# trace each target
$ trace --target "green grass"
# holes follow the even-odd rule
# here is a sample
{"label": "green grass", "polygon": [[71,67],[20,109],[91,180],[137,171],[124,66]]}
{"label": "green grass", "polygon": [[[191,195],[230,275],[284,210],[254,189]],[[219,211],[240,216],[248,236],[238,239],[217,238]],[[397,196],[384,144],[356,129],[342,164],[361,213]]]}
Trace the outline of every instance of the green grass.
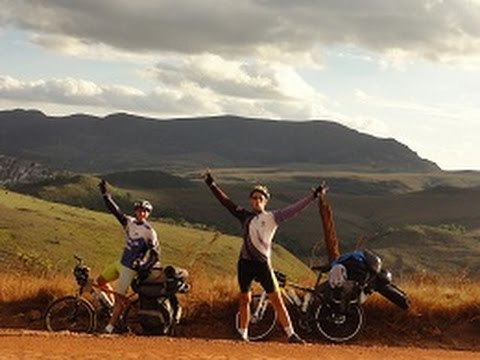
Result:
{"label": "green grass", "polygon": [[[272,191],[273,197],[269,204],[270,209],[281,208],[304,196],[322,179],[327,179],[331,189],[328,195],[333,208],[342,251],[349,251],[358,247],[367,246],[385,256],[387,265],[397,272],[427,271],[432,272],[457,272],[467,271],[474,275],[480,275],[480,268],[471,265],[480,255],[480,248],[476,232],[480,230],[480,217],[477,205],[480,201],[480,175],[475,172],[438,172],[425,174],[397,173],[348,172],[330,168],[325,170],[295,167],[291,170],[276,168],[220,169],[215,171],[218,182],[234,201],[248,208],[248,193],[253,183],[267,183]],[[154,216],[179,224],[202,224],[229,234],[239,234],[239,223],[215,199],[199,178],[199,172],[178,172],[188,180],[165,176],[163,172],[148,171],[136,171],[129,175],[123,174],[109,174],[115,198],[125,210],[129,209],[132,199],[148,198],[154,205]],[[67,175],[43,184],[25,186],[19,190],[48,200],[105,211],[104,205],[97,190],[98,178],[87,175]],[[321,251],[312,256],[312,250],[317,244],[322,250],[323,234],[320,219],[315,205],[311,205],[301,215],[281,226],[276,237],[277,242],[285,247],[307,263],[325,261],[326,255]],[[149,185],[143,187],[134,184],[136,178],[132,174],[138,176],[138,183]],[[150,177],[159,180],[155,187]]]}
{"label": "green grass", "polygon": [[396,269],[397,274],[406,273],[430,273],[434,272],[453,277],[457,275],[479,277],[480,273],[478,266],[479,246],[480,244],[476,232],[464,233],[462,227],[449,224],[435,227],[423,225],[408,225],[398,229],[391,228],[389,233],[369,241],[367,245],[383,255],[385,263]]}
{"label": "green grass", "polygon": [[[257,182],[274,183],[293,183],[300,185],[312,186],[322,179],[326,179],[331,186],[331,192],[342,194],[360,194],[365,191],[370,195],[396,194],[421,191],[432,188],[442,186],[456,188],[467,188],[480,186],[480,173],[473,171],[437,171],[428,173],[404,172],[374,172],[363,168],[356,169],[352,167],[348,170],[342,167],[292,164],[281,167],[231,168],[212,169],[224,182],[242,182],[253,183]],[[198,178],[199,170],[191,171],[185,170],[177,173],[192,180]]]}
{"label": "green grass", "polygon": [[[54,178],[33,184],[19,185],[12,187],[14,191],[31,195],[53,202],[69,204],[78,207],[92,209],[105,209],[104,204],[98,189],[99,178],[89,175],[77,174],[65,172],[58,175]],[[131,203],[130,193],[112,187],[112,191],[119,203],[124,204]]]}
{"label": "green grass", "polygon": [[[123,230],[114,217],[108,214],[46,201],[33,197],[18,194],[10,191],[2,190],[0,196],[0,253],[1,260],[0,265],[1,271],[22,270],[38,274],[70,271],[74,263],[73,254],[83,257],[97,274],[107,263],[119,257],[124,243]],[[173,264],[210,276],[218,276],[234,274],[241,241],[238,237],[225,235],[218,232],[182,227],[156,221],[151,221],[158,233],[162,250],[162,259],[164,264]],[[281,247],[275,246],[273,260],[273,265],[295,278],[303,278],[311,276],[309,269],[300,261]]]}

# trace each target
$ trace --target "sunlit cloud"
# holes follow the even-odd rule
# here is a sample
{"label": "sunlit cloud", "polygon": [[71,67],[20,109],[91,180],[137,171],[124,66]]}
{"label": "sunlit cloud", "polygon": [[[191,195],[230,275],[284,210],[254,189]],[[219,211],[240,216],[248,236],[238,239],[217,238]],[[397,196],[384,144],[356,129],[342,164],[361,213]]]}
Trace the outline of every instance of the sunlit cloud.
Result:
{"label": "sunlit cloud", "polygon": [[155,76],[159,82],[170,87],[178,87],[189,83],[200,88],[209,89],[218,96],[242,98],[258,101],[297,101],[305,102],[322,100],[322,95],[305,81],[292,67],[284,65],[258,61],[247,62],[234,60],[226,60],[217,55],[207,54],[205,55],[179,58],[174,61],[159,62],[154,68],[150,69],[151,76]]}
{"label": "sunlit cloud", "polygon": [[[452,62],[471,57],[476,63],[480,54],[480,5],[478,1],[466,0],[445,1],[423,0],[384,1],[366,0],[359,2],[328,0],[323,1],[305,0],[294,2],[278,0],[249,0],[233,3],[227,0],[210,0],[201,2],[193,0],[167,0],[159,1],[139,0],[134,3],[126,0],[83,0],[79,2],[60,2],[56,0],[33,0],[26,2],[11,0],[3,0],[0,23],[37,34],[36,42],[56,51],[66,51],[77,57],[89,52],[83,48],[101,46],[133,53],[154,53],[159,52],[189,54],[214,53],[226,57],[233,56],[240,57],[256,56],[265,60],[292,63],[296,57],[298,63],[322,66],[323,61],[318,49],[340,44],[348,44],[384,55],[387,63],[397,64],[404,63],[407,58],[421,58],[436,62]],[[58,43],[52,44],[53,37],[63,37],[76,40],[76,44]]]}
{"label": "sunlit cloud", "polygon": [[[93,0],[71,1],[47,0],[0,0],[0,48],[13,59],[4,58],[0,80],[0,105],[5,106],[36,107],[56,112],[94,112],[98,114],[124,111],[156,117],[181,117],[226,114],[254,117],[295,120],[330,119],[360,131],[384,137],[393,137],[422,149],[427,147],[416,134],[423,131],[437,131],[444,126],[450,134],[454,126],[480,130],[476,124],[480,115],[478,100],[480,96],[476,87],[480,62],[480,0],[365,0],[361,1],[339,0],[247,0],[239,2],[224,0],[136,0]],[[475,131],[470,129],[458,143],[473,143],[468,136]],[[417,122],[423,121],[428,128],[419,130]],[[437,87],[429,88],[429,74]]]}
{"label": "sunlit cloud", "polygon": [[93,43],[73,37],[61,35],[41,34],[34,33],[30,37],[30,41],[34,44],[41,47],[61,54],[84,59],[114,62],[129,62],[137,64],[144,64],[153,62],[159,55],[155,53],[138,53],[121,50],[101,43]]}
{"label": "sunlit cloud", "polygon": [[[69,78],[26,81],[22,81],[9,76],[0,76],[0,98],[4,100],[17,100],[24,103],[29,101],[37,103],[42,102],[52,104],[65,104],[89,107],[95,106],[110,109],[135,112],[142,114],[155,114],[159,116],[185,116],[185,114],[206,115],[228,113],[245,116],[302,119],[315,117],[321,107],[320,103],[323,97],[317,94],[310,88],[297,79],[298,83],[293,82],[293,88],[282,88],[282,77],[296,77],[290,73],[278,75],[280,80],[272,85],[270,77],[265,79],[251,78],[244,74],[244,81],[238,84],[238,89],[233,89],[231,85],[218,79],[212,80],[212,73],[207,72],[211,67],[207,66],[206,70],[200,66],[205,72],[203,77],[198,74],[193,78],[187,78],[175,84],[166,84],[160,85],[148,92],[142,91],[133,87],[121,85],[102,85],[86,80]],[[301,96],[293,97],[287,93],[298,91],[297,95],[302,95],[302,91],[311,96],[305,98]],[[265,96],[256,98],[248,93],[248,89],[258,92]],[[275,92],[284,93],[280,101],[277,96],[268,95]],[[263,89],[265,82],[273,86],[269,91]],[[218,74],[217,70],[212,70],[213,74]],[[291,83],[286,80],[285,85]]]}

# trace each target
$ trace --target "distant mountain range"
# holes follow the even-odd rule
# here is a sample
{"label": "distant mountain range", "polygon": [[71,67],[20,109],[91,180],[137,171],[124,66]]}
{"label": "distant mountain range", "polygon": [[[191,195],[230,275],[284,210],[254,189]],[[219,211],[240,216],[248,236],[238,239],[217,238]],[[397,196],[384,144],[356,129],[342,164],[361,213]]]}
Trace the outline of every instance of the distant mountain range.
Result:
{"label": "distant mountain range", "polygon": [[306,164],[368,169],[384,171],[426,172],[440,170],[436,164],[420,157],[405,145],[393,139],[382,139],[367,135],[330,121],[308,121],[302,122],[249,119],[232,116],[161,120],[150,119],[126,114],[115,114],[102,118],[86,115],[74,115],[63,117],[50,117],[38,111],[13,110],[0,112],[0,154],[36,161],[54,168],[86,172],[102,172],[171,166],[184,166],[192,168],[210,166],[220,167],[277,166],[292,164]]}

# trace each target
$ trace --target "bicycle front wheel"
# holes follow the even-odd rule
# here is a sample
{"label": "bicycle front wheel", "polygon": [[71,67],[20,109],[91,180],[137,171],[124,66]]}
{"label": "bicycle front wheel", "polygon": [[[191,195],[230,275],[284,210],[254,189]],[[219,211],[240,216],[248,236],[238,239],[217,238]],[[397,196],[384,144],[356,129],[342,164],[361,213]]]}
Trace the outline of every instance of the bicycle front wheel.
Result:
{"label": "bicycle front wheel", "polygon": [[[275,326],[277,318],[277,315],[268,297],[263,297],[259,294],[252,296],[252,300],[250,306],[250,321],[248,330],[249,340],[254,341],[263,339],[269,335],[273,330]],[[236,329],[239,330],[240,326],[240,315],[237,311],[236,318]]]}
{"label": "bicycle front wheel", "polygon": [[130,302],[126,309],[124,311],[121,318],[120,324],[120,328],[122,332],[128,332],[132,333],[136,335],[143,335],[143,329],[140,322],[139,311],[140,303],[139,299],[135,299],[134,301]]}
{"label": "bicycle front wheel", "polygon": [[53,301],[48,307],[45,313],[44,320],[45,328],[49,331],[57,332],[58,331],[85,332],[92,332],[96,326],[96,322],[95,311],[93,307],[87,300],[73,296],[67,296]]}

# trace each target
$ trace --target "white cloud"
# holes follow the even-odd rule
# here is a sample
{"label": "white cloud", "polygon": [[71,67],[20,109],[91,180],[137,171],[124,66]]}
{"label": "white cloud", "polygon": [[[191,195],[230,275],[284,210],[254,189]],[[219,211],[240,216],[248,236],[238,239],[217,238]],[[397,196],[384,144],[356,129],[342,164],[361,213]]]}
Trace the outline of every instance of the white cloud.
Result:
{"label": "white cloud", "polygon": [[187,85],[208,89],[219,96],[253,100],[257,101],[304,101],[317,101],[323,97],[312,87],[305,82],[292,67],[279,64],[256,61],[240,61],[226,60],[217,55],[205,54],[205,55],[171,59],[157,64],[155,68],[150,70],[150,74],[156,77],[163,85],[171,87],[179,87]]}
{"label": "white cloud", "polygon": [[427,104],[418,102],[413,99],[391,98],[369,94],[359,89],[355,89],[355,100],[358,102],[373,108],[383,108],[400,110],[404,112],[412,112],[418,115],[422,115],[429,119],[448,118],[458,118],[458,112],[447,104],[443,103]]}
{"label": "white cloud", "polygon": [[[396,98],[369,94],[363,90],[357,89],[355,93],[355,100],[361,104],[364,113],[382,114],[381,116],[388,121],[389,126],[380,133],[373,132],[374,126],[368,126],[368,133],[384,136],[393,137],[414,149],[423,157],[434,160],[442,169],[458,169],[479,168],[478,154],[477,135],[480,131],[480,109],[478,105],[479,93],[452,93],[449,100],[429,102],[424,99]],[[358,125],[351,124],[350,126],[360,129]],[[348,125],[351,118],[344,123]]]}
{"label": "white cloud", "polygon": [[95,103],[101,105],[98,97],[104,90],[99,87],[92,82],[81,80],[76,80],[71,78],[44,80],[38,80],[26,82],[21,81],[8,76],[0,76],[0,96],[5,99],[29,100],[44,101],[58,103],[72,103],[81,104],[87,102],[91,104]]}
{"label": "white cloud", "polygon": [[130,52],[119,49],[100,43],[94,43],[77,38],[61,35],[41,34],[35,33],[30,36],[30,41],[34,44],[52,51],[65,55],[79,57],[85,59],[113,62],[129,62],[137,64],[153,62],[159,55],[155,53],[142,53]]}
{"label": "white cloud", "polygon": [[15,100],[22,103],[26,103],[30,102],[39,103],[61,104],[83,106],[93,106],[124,109],[127,102],[146,96],[142,92],[136,89],[129,87],[117,85],[111,86],[100,86],[91,81],[69,78],[27,81],[23,81],[7,76],[0,76],[0,98],[7,100]]}
{"label": "white cloud", "polygon": [[[219,63],[199,64],[193,73],[177,82],[167,82],[177,77],[163,76],[168,81],[148,92],[131,87],[120,85],[102,85],[86,80],[69,78],[26,81],[22,81],[9,76],[0,76],[0,100],[16,100],[23,103],[39,103],[77,105],[80,112],[83,107],[96,107],[118,111],[127,111],[164,117],[192,115],[196,116],[226,113],[247,116],[279,118],[306,119],[314,117],[324,108],[321,102],[325,99],[303,83],[299,77],[296,81],[287,81],[290,77],[295,78],[295,74],[287,71],[278,73],[271,69],[260,67],[261,71],[254,76],[258,68],[245,70],[241,64],[226,63],[235,68],[241,81],[231,84],[226,80],[230,77],[229,72],[222,73],[221,68],[212,65],[224,65],[221,59]],[[263,93],[264,97],[253,97],[254,92]],[[187,68],[175,69],[175,74],[180,73]],[[295,86],[290,88],[291,83]]]}
{"label": "white cloud", "polygon": [[[158,117],[195,116],[228,113],[247,116],[283,119],[333,119],[358,130],[381,136],[393,136],[410,145],[419,143],[425,139],[415,136],[416,126],[411,126],[412,121],[426,121],[431,129],[443,126],[450,135],[452,126],[478,128],[473,126],[480,116],[478,105],[479,93],[475,93],[476,73],[480,65],[480,0],[321,0],[248,0],[233,2],[229,0],[85,0],[77,1],[55,0],[0,0],[0,37],[6,40],[1,49],[12,50],[12,58],[23,61],[4,61],[4,73],[12,75],[0,76],[0,104],[14,104],[58,110],[102,113],[125,111]],[[103,61],[100,67],[95,61],[72,61],[71,57]],[[22,58],[23,54],[34,54],[39,53],[38,57]],[[25,37],[36,46],[25,47]],[[38,47],[48,49],[52,53],[38,52]],[[355,87],[359,88],[352,99],[351,92]],[[33,74],[41,79],[27,80]],[[378,72],[375,63],[385,72]],[[410,128],[403,126],[408,120]]]}
{"label": "white cloud", "polygon": [[[342,0],[301,0],[293,2],[289,0],[248,0],[237,2],[226,0],[161,0],[157,1],[143,0],[84,0],[80,1],[36,0],[25,1],[3,0],[0,12],[0,23],[33,32],[38,34],[37,42],[52,49],[78,55],[87,52],[81,47],[96,46],[119,49],[134,53],[168,52],[188,54],[214,53],[224,56],[261,56],[265,60],[299,64],[322,65],[322,60],[317,48],[340,44],[349,44],[385,55],[387,60],[395,59],[394,64],[411,57],[443,62],[456,62],[466,58],[473,58],[477,63],[480,52],[480,5],[478,1],[466,0],[437,1],[433,0],[364,0],[360,1]],[[73,47],[71,42],[51,44],[53,37],[65,37],[76,41]]]}
{"label": "white cloud", "polygon": [[385,70],[389,69],[393,69],[399,71],[405,71],[408,65],[412,65],[414,61],[413,60],[411,54],[407,51],[397,48],[389,49],[384,52],[379,61],[381,69]]}

